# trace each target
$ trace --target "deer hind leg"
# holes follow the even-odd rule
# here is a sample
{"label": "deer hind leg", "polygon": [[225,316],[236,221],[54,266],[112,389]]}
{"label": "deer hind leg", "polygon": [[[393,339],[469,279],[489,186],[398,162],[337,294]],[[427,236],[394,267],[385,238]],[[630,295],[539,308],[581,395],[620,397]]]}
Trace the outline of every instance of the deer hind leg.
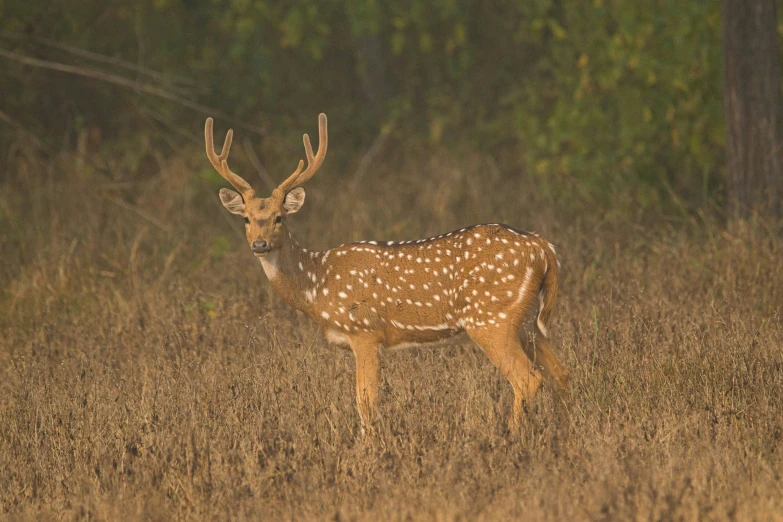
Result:
{"label": "deer hind leg", "polygon": [[542,383],[542,376],[525,354],[515,327],[502,325],[492,325],[484,327],[467,330],[468,335],[483,349],[490,359],[511,384],[514,392],[514,399],[513,414],[510,421],[510,426],[515,429],[519,424],[519,418],[525,404],[531,402]]}
{"label": "deer hind leg", "polygon": [[356,383],[357,405],[362,424],[362,432],[365,436],[372,431],[372,423],[375,418],[375,407],[380,379],[380,361],[379,346],[376,341],[352,339],[350,344],[354,354],[356,363]]}
{"label": "deer hind leg", "polygon": [[525,352],[535,365],[542,367],[547,375],[555,381],[560,389],[564,391],[568,389],[569,374],[565,367],[562,365],[554,352],[550,341],[540,328],[535,323],[532,343],[526,343],[527,337],[523,330],[520,330],[519,335],[520,340],[523,344]]}

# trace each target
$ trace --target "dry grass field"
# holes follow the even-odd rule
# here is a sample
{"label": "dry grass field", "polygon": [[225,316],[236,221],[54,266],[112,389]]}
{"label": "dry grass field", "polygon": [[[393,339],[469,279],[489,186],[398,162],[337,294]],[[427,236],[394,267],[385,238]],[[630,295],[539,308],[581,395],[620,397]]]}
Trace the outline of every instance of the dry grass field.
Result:
{"label": "dry grass field", "polygon": [[314,324],[275,297],[241,235],[241,221],[221,208],[214,186],[196,174],[210,165],[196,146],[189,155],[158,159],[142,182],[113,181],[66,157],[47,163],[20,152],[9,162],[0,198],[0,517],[11,520],[288,520],[783,520],[783,225],[759,220],[725,227],[709,216],[676,219],[633,213],[625,201],[612,212],[572,209],[532,190],[528,181],[481,157],[402,160],[389,152],[365,173],[337,173],[330,163],[309,184],[305,209],[289,221],[299,242],[316,250],[359,239],[416,239],[475,223],[500,221],[541,233],[556,245],[563,261],[559,301],[551,328],[558,355],[572,373],[572,393],[564,398],[547,382],[516,433],[507,432],[512,389],[482,353],[470,343],[384,354],[379,437],[371,444],[362,443],[355,404],[352,354],[328,346]]}

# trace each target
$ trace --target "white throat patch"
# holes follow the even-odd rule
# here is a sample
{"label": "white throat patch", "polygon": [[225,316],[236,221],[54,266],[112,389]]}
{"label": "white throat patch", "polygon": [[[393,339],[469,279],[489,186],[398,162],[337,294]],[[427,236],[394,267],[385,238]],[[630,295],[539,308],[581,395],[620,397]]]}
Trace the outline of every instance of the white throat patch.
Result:
{"label": "white throat patch", "polygon": [[278,259],[278,252],[272,252],[264,256],[259,258],[261,262],[266,275],[271,282],[277,277],[279,272]]}

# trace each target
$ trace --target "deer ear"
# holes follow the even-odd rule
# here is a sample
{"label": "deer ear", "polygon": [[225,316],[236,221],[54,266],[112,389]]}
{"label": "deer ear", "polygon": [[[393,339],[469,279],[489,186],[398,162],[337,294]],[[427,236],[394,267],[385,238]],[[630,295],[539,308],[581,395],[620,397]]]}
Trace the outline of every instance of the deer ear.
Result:
{"label": "deer ear", "polygon": [[220,199],[224,207],[230,212],[234,214],[243,215],[245,206],[242,196],[238,193],[229,189],[223,188],[219,191]]}
{"label": "deer ear", "polygon": [[303,205],[305,198],[305,190],[301,187],[296,187],[287,193],[284,200],[283,208],[287,214],[292,214],[297,212]]}

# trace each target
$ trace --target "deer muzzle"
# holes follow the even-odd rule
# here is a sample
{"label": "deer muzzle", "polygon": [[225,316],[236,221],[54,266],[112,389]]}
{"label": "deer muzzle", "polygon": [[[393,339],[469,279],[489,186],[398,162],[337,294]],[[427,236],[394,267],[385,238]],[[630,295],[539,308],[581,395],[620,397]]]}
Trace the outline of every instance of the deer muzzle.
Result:
{"label": "deer muzzle", "polygon": [[269,252],[270,248],[267,242],[261,239],[256,239],[251,245],[251,251],[257,255],[261,255],[265,254]]}

